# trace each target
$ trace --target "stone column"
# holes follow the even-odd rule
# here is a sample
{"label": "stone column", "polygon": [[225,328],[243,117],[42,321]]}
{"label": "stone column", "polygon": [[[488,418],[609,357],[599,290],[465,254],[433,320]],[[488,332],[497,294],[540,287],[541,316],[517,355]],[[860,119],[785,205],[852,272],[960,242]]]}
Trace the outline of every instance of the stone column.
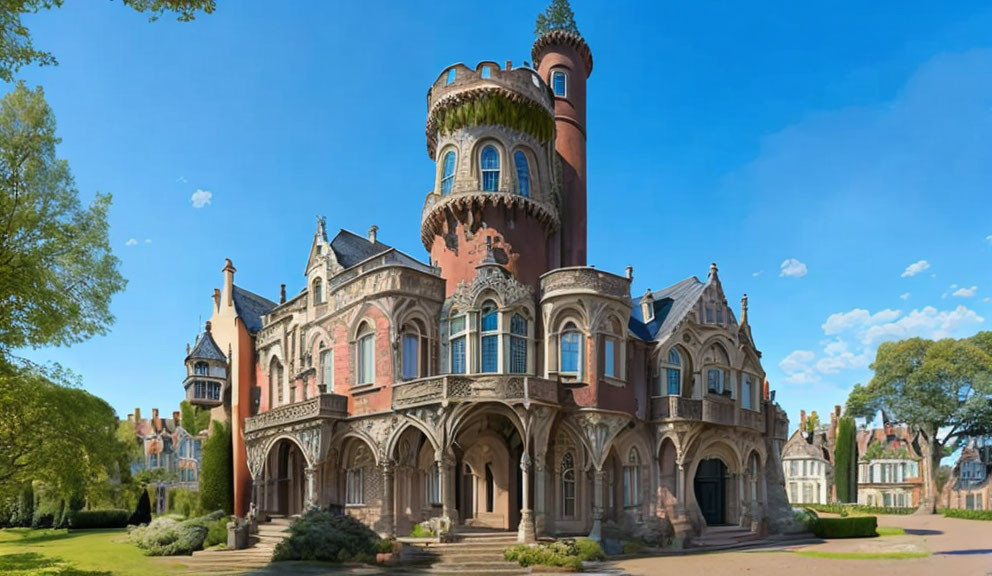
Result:
{"label": "stone column", "polygon": [[395,473],[392,461],[385,461],[382,466],[382,482],[383,486],[382,499],[382,507],[380,519],[383,537],[390,538],[394,536],[394,505]]}
{"label": "stone column", "polygon": [[593,474],[594,478],[593,487],[593,525],[588,537],[592,540],[599,542],[602,541],[601,531],[602,521],[604,514],[603,490],[606,472],[596,467]]}
{"label": "stone column", "polygon": [[535,467],[535,495],[534,499],[535,505],[535,535],[541,535],[545,533],[546,529],[546,509],[545,505],[546,489],[545,483],[546,479],[545,461],[547,457],[543,454],[538,454],[536,458]]}
{"label": "stone column", "polygon": [[441,489],[442,515],[446,518],[450,520],[453,532],[457,521],[458,515],[455,500],[455,462],[450,457],[443,457],[435,462],[441,474]]}
{"label": "stone column", "polygon": [[676,477],[676,495],[677,501],[676,510],[676,514],[680,519],[686,515],[685,488],[685,471],[684,464],[679,462],[675,473]]}
{"label": "stone column", "polygon": [[535,532],[532,512],[530,506],[530,476],[531,460],[529,454],[525,451],[522,455],[520,465],[522,473],[522,498],[523,506],[520,511],[521,519],[518,528],[518,542],[527,543],[535,541]]}
{"label": "stone column", "polygon": [[311,466],[305,467],[306,498],[304,504],[304,511],[308,510],[317,506],[316,495],[316,488],[315,481],[316,469]]}

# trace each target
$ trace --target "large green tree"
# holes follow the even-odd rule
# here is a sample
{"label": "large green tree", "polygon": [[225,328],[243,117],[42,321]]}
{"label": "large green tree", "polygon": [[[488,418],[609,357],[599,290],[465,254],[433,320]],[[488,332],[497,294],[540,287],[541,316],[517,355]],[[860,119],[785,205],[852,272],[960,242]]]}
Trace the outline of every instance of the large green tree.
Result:
{"label": "large green tree", "polygon": [[[0,80],[11,82],[19,68],[34,63],[41,65],[53,65],[58,63],[51,53],[34,48],[30,31],[21,19],[25,15],[61,7],[65,0],[0,0],[0,69]],[[123,4],[139,12],[148,14],[151,21],[166,13],[175,13],[179,21],[192,21],[199,11],[210,13],[215,10],[215,0],[123,0]]]}
{"label": "large green tree", "polygon": [[878,349],[872,368],[874,375],[868,385],[856,385],[848,400],[849,414],[871,419],[881,410],[885,411],[891,420],[907,424],[915,434],[923,456],[924,492],[920,510],[935,512],[938,501],[937,474],[942,458],[955,450],[958,439],[992,432],[992,332],[984,332],[967,339],[945,339],[934,341],[919,338],[883,343]]}
{"label": "large green tree", "polygon": [[188,432],[193,435],[197,435],[202,431],[207,430],[211,421],[210,411],[192,405],[184,399],[180,404],[181,426]]}
{"label": "large green tree", "polygon": [[98,195],[89,207],[82,206],[67,162],[56,155],[57,138],[55,119],[40,87],[32,90],[19,83],[0,103],[0,363],[9,362],[11,349],[28,346],[67,345],[104,332],[113,320],[109,307],[112,295],[122,290],[127,283],[118,271],[119,262],[109,247],[107,215],[111,200],[109,195]]}

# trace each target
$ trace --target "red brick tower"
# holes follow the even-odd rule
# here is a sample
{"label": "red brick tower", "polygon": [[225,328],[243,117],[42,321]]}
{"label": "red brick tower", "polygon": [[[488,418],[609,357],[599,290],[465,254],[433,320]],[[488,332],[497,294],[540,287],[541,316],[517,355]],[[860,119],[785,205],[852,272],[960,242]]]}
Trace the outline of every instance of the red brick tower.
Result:
{"label": "red brick tower", "polygon": [[552,89],[554,97],[554,113],[556,129],[555,148],[561,160],[562,179],[561,196],[561,266],[586,266],[587,227],[586,120],[586,84],[593,65],[591,50],[583,38],[575,31],[557,29],[546,32],[535,41],[532,50],[532,60],[540,75]]}

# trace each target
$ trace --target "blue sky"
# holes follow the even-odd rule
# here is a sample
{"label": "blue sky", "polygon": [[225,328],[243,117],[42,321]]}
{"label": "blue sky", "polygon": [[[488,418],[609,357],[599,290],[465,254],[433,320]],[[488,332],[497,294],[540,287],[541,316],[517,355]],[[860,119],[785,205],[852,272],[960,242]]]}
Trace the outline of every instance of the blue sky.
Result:
{"label": "blue sky", "polygon": [[[732,305],[748,292],[753,332],[774,389],[795,423],[799,408],[827,413],[857,381],[867,381],[875,346],[886,338],[967,336],[992,324],[992,26],[992,7],[983,2],[835,2],[828,9],[803,3],[611,3],[574,0],[576,19],[594,54],[595,68],[589,82],[589,263],[616,272],[635,266],[634,295],[706,273],[714,260]],[[380,239],[423,259],[419,236],[420,211],[434,175],[424,142],[425,91],[445,66],[455,62],[529,60],[534,18],[545,2],[430,3],[421,1],[344,3],[220,0],[217,12],[185,25],[166,18],[154,23],[114,2],[77,2],[27,18],[37,46],[55,52],[59,67],[23,69],[21,78],[42,85],[58,119],[61,156],[69,161],[84,200],[101,191],[114,194],[110,235],[129,285],[112,303],[117,320],[109,334],[72,347],[28,352],[36,360],[58,360],[82,376],[84,387],[106,398],[122,415],[137,406],[171,412],[181,399],[185,348],[209,314],[212,289],[221,285],[224,257],[235,261],[238,284],[275,299],[281,282],[298,291],[317,215],[327,215],[328,227],[364,232],[377,223]]]}

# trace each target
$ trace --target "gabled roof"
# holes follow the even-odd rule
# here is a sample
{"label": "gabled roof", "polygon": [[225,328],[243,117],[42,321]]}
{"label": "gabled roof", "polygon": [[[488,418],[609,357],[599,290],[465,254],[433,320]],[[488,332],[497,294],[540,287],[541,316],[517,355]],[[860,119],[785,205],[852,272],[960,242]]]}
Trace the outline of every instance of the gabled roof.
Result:
{"label": "gabled roof", "polygon": [[226,362],[227,360],[226,356],[213,339],[211,333],[206,330],[198,336],[192,349],[186,358],[186,362],[192,359],[216,360]]}
{"label": "gabled roof", "polygon": [[233,300],[237,314],[242,320],[250,332],[255,333],[262,329],[262,324],[261,316],[275,308],[277,304],[261,296],[234,285],[233,288]]}
{"label": "gabled roof", "polygon": [[699,281],[696,277],[691,277],[662,290],[651,292],[653,298],[654,316],[653,320],[645,323],[639,301],[635,300],[628,326],[632,333],[643,340],[654,340],[667,335],[679,324],[692,309],[705,290],[707,284]]}
{"label": "gabled roof", "polygon": [[372,243],[366,238],[342,228],[330,244],[338,262],[345,270],[371,257],[391,249],[392,247],[378,241]]}

